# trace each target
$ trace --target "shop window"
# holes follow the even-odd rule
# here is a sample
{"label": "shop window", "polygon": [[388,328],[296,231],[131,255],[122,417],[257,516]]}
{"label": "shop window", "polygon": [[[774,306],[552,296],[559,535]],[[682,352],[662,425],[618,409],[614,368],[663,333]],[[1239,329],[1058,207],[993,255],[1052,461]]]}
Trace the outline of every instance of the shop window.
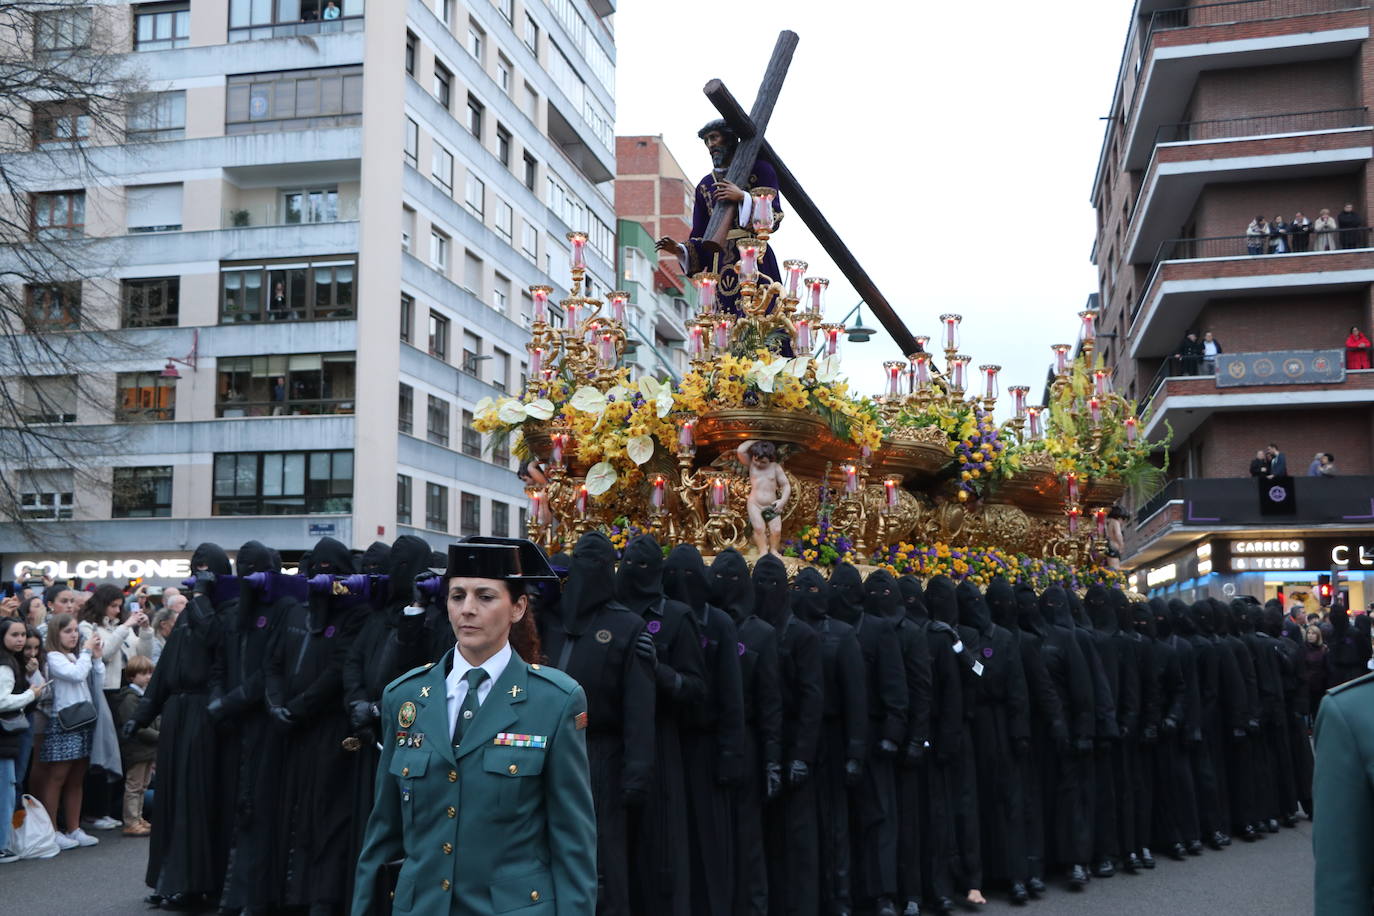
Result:
{"label": "shop window", "polygon": [[333,320],[353,318],[355,314],[356,262],[352,259],[323,259],[316,261],[222,266],[221,323]]}
{"label": "shop window", "polygon": [[114,468],[112,491],[112,518],[170,517],[172,505],[172,490],[173,468],[168,466]]}
{"label": "shop window", "polygon": [[216,415],[223,418],[347,414],[354,413],[356,393],[356,359],[353,353],[318,353],[285,355],[222,357],[217,360]]}

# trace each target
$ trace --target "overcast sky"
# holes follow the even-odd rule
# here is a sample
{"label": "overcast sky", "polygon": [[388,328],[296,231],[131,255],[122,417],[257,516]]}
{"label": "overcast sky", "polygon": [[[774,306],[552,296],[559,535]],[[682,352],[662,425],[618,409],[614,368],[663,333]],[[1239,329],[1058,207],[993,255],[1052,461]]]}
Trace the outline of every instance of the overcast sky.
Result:
{"label": "overcast sky", "polygon": [[[692,2],[684,4],[621,0],[615,19],[617,51],[617,135],[662,134],[692,181],[710,170],[696,131],[717,113],[700,91],[708,79],[719,76],[748,110],[780,29],[792,29],[801,37],[767,137],[914,333],[937,335],[939,313],[951,311],[963,314],[962,348],[974,365],[1002,364],[1002,384],[1028,384],[1038,402],[1053,343],[1074,340],[1078,311],[1097,286],[1090,257],[1094,234],[1091,187],[1132,4],[1131,0],[1061,0],[1053,5],[1018,2],[936,3],[903,0]],[[817,275],[831,277],[827,317],[839,318],[860,299],[794,215],[774,238],[779,259],[802,257]],[[885,332],[866,344],[842,346],[847,370],[859,391],[877,393],[882,381],[881,361],[902,356]]]}

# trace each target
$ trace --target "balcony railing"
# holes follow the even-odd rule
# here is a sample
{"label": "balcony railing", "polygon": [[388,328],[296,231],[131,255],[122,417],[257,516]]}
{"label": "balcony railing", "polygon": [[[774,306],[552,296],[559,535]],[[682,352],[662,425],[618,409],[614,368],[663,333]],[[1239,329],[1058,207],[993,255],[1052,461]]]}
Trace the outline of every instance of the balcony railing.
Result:
{"label": "balcony railing", "polygon": [[1156,131],[1154,145],[1166,143],[1208,141],[1244,137],[1334,130],[1369,126],[1368,107],[1331,109],[1226,119],[1179,122],[1161,125]]}
{"label": "balcony railing", "polygon": [[354,410],[354,398],[335,398],[333,399],[292,399],[284,401],[247,401],[225,400],[217,405],[218,417],[225,418],[353,414]]}
{"label": "balcony railing", "polygon": [[1197,5],[1158,10],[1152,14],[1148,34],[1152,37],[1157,31],[1287,18],[1298,16],[1367,8],[1369,3],[1359,0],[1231,0],[1227,2]]}
{"label": "balcony railing", "polygon": [[[1211,527],[1241,525],[1263,525],[1330,524],[1367,525],[1370,511],[1370,493],[1374,491],[1374,476],[1308,477],[1305,459],[1299,467],[1290,467],[1295,505],[1291,514],[1271,516],[1263,511],[1260,498],[1260,483],[1249,475],[1220,478],[1185,478],[1173,480],[1143,503],[1134,514],[1134,527],[1139,532],[1172,501],[1183,501],[1186,505],[1174,523],[1190,526]],[[1299,460],[1294,456],[1289,456],[1290,463]]]}

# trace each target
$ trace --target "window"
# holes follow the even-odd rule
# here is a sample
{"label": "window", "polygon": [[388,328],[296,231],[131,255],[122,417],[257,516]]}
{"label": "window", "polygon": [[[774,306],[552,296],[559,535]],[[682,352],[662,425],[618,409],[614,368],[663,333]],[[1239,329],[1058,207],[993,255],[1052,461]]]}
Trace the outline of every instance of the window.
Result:
{"label": "window", "polygon": [[229,134],[320,128],[361,124],[363,73],[361,66],[350,66],[228,76],[227,82],[225,131]]}
{"label": "window", "polygon": [[81,316],[81,286],[79,282],[46,285],[29,285],[25,287],[27,328],[32,331],[55,330],[74,330],[79,327]]}
{"label": "window", "polygon": [[22,387],[20,419],[24,424],[67,424],[76,422],[78,392],[76,376],[44,376],[26,378]]}
{"label": "window", "polygon": [[221,267],[222,286],[221,323],[346,319],[355,317],[356,262],[352,260],[321,260],[315,261],[297,261],[247,265],[225,265]]}
{"label": "window", "polygon": [[179,183],[130,187],[126,189],[126,219],[128,233],[179,231],[182,227],[183,184]]}
{"label": "window", "polygon": [[469,53],[480,63],[484,62],[485,39],[485,32],[475,21],[470,20],[468,25],[466,46]]}
{"label": "window", "polygon": [[532,122],[538,123],[538,112],[539,94],[530,83],[524,82],[523,111]]}
{"label": "window", "polygon": [[439,19],[446,24],[450,24],[452,9],[452,0],[435,0],[434,6],[435,12]]}
{"label": "window", "polygon": [[414,298],[406,294],[401,294],[400,301],[400,341],[411,344],[413,337],[414,311],[415,302]]}
{"label": "window", "polygon": [[510,355],[499,349],[493,349],[493,366],[491,384],[500,391],[504,393],[508,390],[510,367]]}
{"label": "window", "polygon": [[452,94],[452,73],[436,60],[434,67],[434,86],[433,93],[435,97],[446,110],[450,107]]}
{"label": "window", "polygon": [[172,327],[178,325],[179,307],[179,277],[126,279],[121,282],[121,328]]}
{"label": "window", "polygon": [[437,312],[430,310],[428,324],[428,354],[446,362],[448,353],[450,329],[450,320]]}
{"label": "window", "polygon": [[538,164],[536,159],[528,152],[523,152],[523,181],[528,190],[534,192],[536,188]]}
{"label": "window", "polygon": [[448,532],[448,488],[434,483],[426,483],[426,502],[425,527],[437,531]]}
{"label": "window", "polygon": [[398,411],[398,432],[409,434],[413,432],[414,402],[413,386],[405,383],[400,383],[399,388]]}
{"label": "window", "polygon": [[480,379],[480,361],[482,346],[481,338],[469,331],[464,331],[463,337],[462,370]]}
{"label": "window", "polygon": [[461,411],[461,449],[463,454],[473,457],[480,457],[481,451],[481,434],[473,427],[474,419],[472,412],[465,409]]}
{"label": "window", "polygon": [[453,185],[454,159],[452,154],[436,141],[433,146],[432,167],[432,176],[441,187],[451,196]]}
{"label": "window", "polygon": [[418,168],[419,134],[417,122],[407,117],[406,124],[405,145],[404,150],[407,163],[413,167]]}
{"label": "window", "polygon": [[112,517],[121,518],[171,517],[173,467],[169,466],[153,466],[149,467],[118,467],[113,469],[112,502]]}
{"label": "window", "polygon": [[184,89],[140,95],[130,102],[126,127],[126,137],[129,142],[148,142],[179,139],[184,138],[186,117]]}
{"label": "window", "polygon": [[218,417],[250,417],[352,414],[355,408],[356,386],[356,358],[352,352],[219,357],[217,361],[216,407]]}
{"label": "window", "polygon": [[291,224],[331,222],[339,220],[338,197],[337,188],[315,188],[282,191],[283,224]]}
{"label": "window", "polygon": [[79,145],[90,138],[92,120],[86,100],[70,100],[61,102],[38,104],[33,107],[33,145],[35,149],[45,147]]}
{"label": "window", "polygon": [[396,507],[397,523],[407,525],[412,524],[413,484],[413,478],[408,475],[398,474],[396,485]]}
{"label": "window", "polygon": [[634,283],[646,288],[650,287],[652,283],[652,270],[648,258],[638,248],[631,246],[625,246],[622,250],[623,280]]}
{"label": "window", "polygon": [[496,208],[495,225],[496,230],[507,243],[512,243],[513,234],[513,210],[509,203],[498,199]]}
{"label": "window", "polygon": [[481,141],[484,111],[484,106],[473,96],[469,94],[467,102],[467,126],[470,133]]}
{"label": "window", "polygon": [[513,66],[509,60],[503,54],[499,54],[497,62],[497,82],[502,92],[510,97],[513,78]]}
{"label": "window", "polygon": [[[511,288],[511,280],[497,272],[494,277],[492,300],[492,307],[501,314],[505,315],[509,314],[509,304]],[[499,364],[501,357],[500,351],[497,351]]]}
{"label": "window", "polygon": [[18,483],[20,494],[20,508],[22,517],[31,520],[70,520],[73,516],[74,473],[70,470],[53,469],[21,472]]}
{"label": "window", "polygon": [[527,12],[525,17],[524,42],[528,49],[534,53],[537,59],[538,53],[538,45],[540,29],[537,23],[531,15]]}
{"label": "window", "polygon": [[90,47],[91,15],[90,6],[37,12],[34,16],[35,51],[39,53],[73,51]]}
{"label": "window", "polygon": [[450,421],[449,408],[449,403],[443,399],[429,394],[427,409],[427,438],[431,442],[445,446],[449,444]]}
{"label": "window", "polygon": [[518,534],[522,537],[528,537],[528,511],[526,507],[521,507],[518,512],[519,525]]}
{"label": "window", "polygon": [[442,273],[448,273],[449,251],[451,243],[449,237],[437,230],[431,230],[431,247],[430,256],[431,264]]}
{"label": "window", "polygon": [[415,74],[418,46],[418,40],[414,34],[407,30],[406,36],[405,59],[405,72],[413,78]]}
{"label": "window", "polygon": [[189,45],[190,21],[189,1],[180,3],[145,4],[134,7],[134,22],[135,28],[134,47],[135,51],[155,51],[183,47]]}
{"label": "window", "polygon": [[521,252],[532,262],[537,264],[537,246],[538,230],[531,222],[522,220],[522,229]]}
{"label": "window", "polygon": [[493,0],[494,5],[497,7],[504,19],[509,23],[513,23],[514,15],[514,0]]}
{"label": "window", "polygon": [[78,238],[84,235],[85,207],[85,192],[80,190],[39,193],[31,195],[34,238],[41,240],[49,240]]}
{"label": "window", "polygon": [[484,216],[485,184],[473,171],[469,170],[466,177],[464,202],[470,211],[480,219]]}
{"label": "window", "polygon": [[402,239],[402,246],[405,251],[414,253],[414,239],[416,231],[416,211],[406,206],[403,206]]}
{"label": "window", "polygon": [[139,421],[170,421],[174,419],[176,396],[176,379],[164,378],[157,372],[133,372],[116,374],[117,396],[115,419],[120,422]]}
{"label": "window", "polygon": [[462,493],[460,497],[460,535],[465,537],[480,535],[481,498],[475,494]]}
{"label": "window", "polygon": [[362,28],[365,0],[230,0],[229,25],[229,38],[231,42],[357,30]]}
{"label": "window", "polygon": [[577,71],[558,45],[551,41],[548,57],[548,72],[554,83],[567,98],[574,111],[582,111],[586,94],[585,85]]}
{"label": "window", "polygon": [[491,523],[492,535],[496,537],[509,537],[509,526],[510,516],[508,503],[493,500],[491,506]]}
{"label": "window", "polygon": [[465,251],[464,277],[463,286],[478,299],[482,299],[484,266],[482,259],[470,251]]}
{"label": "window", "polygon": [[218,516],[263,515],[282,515],[351,512],[353,488],[353,452],[343,451],[278,452],[216,454],[214,458],[212,514]]}
{"label": "window", "polygon": [[511,133],[503,126],[498,124],[496,129],[497,149],[498,158],[502,165],[508,168],[510,167],[511,147]]}
{"label": "window", "polygon": [[599,253],[606,261],[613,262],[614,244],[614,235],[611,229],[597,217],[591,215],[589,223],[588,241],[591,248]]}

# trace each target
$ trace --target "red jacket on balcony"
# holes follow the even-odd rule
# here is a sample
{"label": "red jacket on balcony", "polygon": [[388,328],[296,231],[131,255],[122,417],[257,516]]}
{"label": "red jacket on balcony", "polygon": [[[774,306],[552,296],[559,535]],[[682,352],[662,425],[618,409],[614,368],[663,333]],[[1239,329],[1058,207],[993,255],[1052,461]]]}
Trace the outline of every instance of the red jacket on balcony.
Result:
{"label": "red jacket on balcony", "polygon": [[1352,328],[1346,342],[1346,370],[1371,369],[1371,340],[1356,328]]}

